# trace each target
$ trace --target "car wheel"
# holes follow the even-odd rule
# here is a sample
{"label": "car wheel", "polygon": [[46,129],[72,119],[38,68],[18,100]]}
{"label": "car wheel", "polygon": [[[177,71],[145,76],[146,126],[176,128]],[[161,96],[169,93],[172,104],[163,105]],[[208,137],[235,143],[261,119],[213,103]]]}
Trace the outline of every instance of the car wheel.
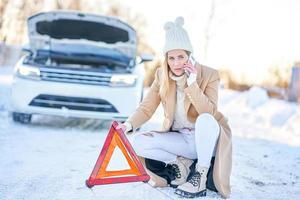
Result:
{"label": "car wheel", "polygon": [[31,119],[32,115],[30,114],[21,113],[13,112],[12,115],[13,119],[15,122],[19,122],[25,124],[27,124],[31,122]]}

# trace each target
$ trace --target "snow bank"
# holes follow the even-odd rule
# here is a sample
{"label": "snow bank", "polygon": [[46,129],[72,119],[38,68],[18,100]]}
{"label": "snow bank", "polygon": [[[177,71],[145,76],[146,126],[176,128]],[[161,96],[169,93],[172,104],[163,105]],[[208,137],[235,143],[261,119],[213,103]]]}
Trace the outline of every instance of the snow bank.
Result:
{"label": "snow bank", "polygon": [[269,100],[269,98],[266,91],[264,89],[257,87],[251,87],[246,93],[245,95],[246,99],[247,105],[254,109],[259,106],[263,105],[265,103]]}
{"label": "snow bank", "polygon": [[[292,145],[300,146],[300,140],[299,136],[300,132],[300,126],[299,128],[300,120],[299,115],[300,105],[295,103],[289,102],[283,100],[273,99],[269,98],[265,90],[261,88],[254,87],[244,92],[228,91],[226,90],[220,91],[220,97],[221,99],[220,108],[229,119],[229,123],[234,127],[233,131],[236,135],[249,138],[260,138],[285,143]],[[221,102],[224,97],[225,103]]]}

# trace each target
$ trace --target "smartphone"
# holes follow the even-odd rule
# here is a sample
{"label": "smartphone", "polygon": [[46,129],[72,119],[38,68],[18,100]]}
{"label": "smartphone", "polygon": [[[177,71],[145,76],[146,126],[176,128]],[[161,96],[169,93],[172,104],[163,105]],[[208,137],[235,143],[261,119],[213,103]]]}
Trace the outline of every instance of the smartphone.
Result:
{"label": "smartphone", "polygon": [[[195,60],[191,54],[190,54],[187,62],[191,62],[194,67],[196,62]],[[185,70],[185,72],[189,78],[190,72],[186,70]]]}
{"label": "smartphone", "polygon": [[191,61],[192,65],[195,66],[196,62],[193,56],[190,54],[189,57],[188,62]]}

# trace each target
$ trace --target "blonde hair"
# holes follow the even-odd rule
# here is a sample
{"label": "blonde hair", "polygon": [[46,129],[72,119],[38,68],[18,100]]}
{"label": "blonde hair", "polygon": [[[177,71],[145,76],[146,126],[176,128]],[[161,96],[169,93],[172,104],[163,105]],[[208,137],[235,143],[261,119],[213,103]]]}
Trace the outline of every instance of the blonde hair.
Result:
{"label": "blonde hair", "polygon": [[[163,65],[162,66],[161,81],[161,85],[159,89],[159,91],[160,97],[164,99],[165,98],[170,87],[170,79],[169,75],[170,71],[170,68],[167,61],[168,57],[168,53],[166,53],[164,59]],[[185,51],[189,57],[190,53],[191,55],[191,52],[185,50]]]}
{"label": "blonde hair", "polygon": [[167,53],[166,53],[164,61],[162,66],[161,81],[161,85],[159,89],[159,93],[161,98],[164,99],[166,96],[170,86],[170,82],[169,71],[170,71],[169,66],[167,60]]}

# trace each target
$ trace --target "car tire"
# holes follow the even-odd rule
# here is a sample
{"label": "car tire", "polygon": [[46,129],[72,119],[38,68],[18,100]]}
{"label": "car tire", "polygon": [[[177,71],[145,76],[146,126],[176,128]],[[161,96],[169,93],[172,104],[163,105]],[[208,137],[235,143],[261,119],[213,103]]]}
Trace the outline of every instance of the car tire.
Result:
{"label": "car tire", "polygon": [[32,116],[31,114],[27,114],[23,113],[14,112],[12,113],[13,121],[18,122],[24,124],[29,124],[31,121]]}

